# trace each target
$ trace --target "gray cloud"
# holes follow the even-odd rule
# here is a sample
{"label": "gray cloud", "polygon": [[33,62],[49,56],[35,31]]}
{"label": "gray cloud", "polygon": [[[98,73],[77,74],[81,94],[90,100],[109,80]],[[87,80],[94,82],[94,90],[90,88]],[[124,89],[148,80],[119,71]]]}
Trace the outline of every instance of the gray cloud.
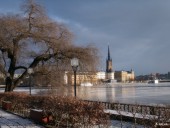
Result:
{"label": "gray cloud", "polygon": [[[170,63],[170,49],[169,51],[170,43],[170,35],[169,37],[170,29],[170,1],[168,0],[161,1],[159,0],[117,0],[106,0],[108,1],[100,0],[61,0],[36,0],[45,7],[47,11],[50,16],[58,21],[66,24],[75,34],[75,43],[79,45],[85,45],[89,43],[93,43],[100,49],[101,61],[101,65],[105,71],[105,61],[107,54],[107,45],[110,45],[111,54],[113,61],[113,65],[115,68],[115,70],[129,70],[133,68],[137,74],[145,74],[153,72],[167,73],[170,69],[169,67]],[[10,1],[10,6],[5,1],[1,2],[0,8],[4,7],[0,12],[4,11],[6,7],[8,11],[12,4],[14,8],[18,8],[18,3],[21,3],[22,0]]]}

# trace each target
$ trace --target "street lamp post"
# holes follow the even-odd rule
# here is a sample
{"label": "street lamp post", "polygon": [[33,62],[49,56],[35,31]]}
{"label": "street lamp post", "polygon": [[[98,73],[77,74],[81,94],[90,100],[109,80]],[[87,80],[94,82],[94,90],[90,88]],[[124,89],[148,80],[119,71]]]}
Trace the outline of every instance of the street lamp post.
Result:
{"label": "street lamp post", "polygon": [[27,73],[28,71],[29,77],[29,90],[31,96],[31,75],[33,72],[33,68],[28,68]]}
{"label": "street lamp post", "polygon": [[76,98],[76,72],[79,64],[79,60],[77,58],[73,58],[72,60],[71,58],[71,65],[74,72],[74,95]]}

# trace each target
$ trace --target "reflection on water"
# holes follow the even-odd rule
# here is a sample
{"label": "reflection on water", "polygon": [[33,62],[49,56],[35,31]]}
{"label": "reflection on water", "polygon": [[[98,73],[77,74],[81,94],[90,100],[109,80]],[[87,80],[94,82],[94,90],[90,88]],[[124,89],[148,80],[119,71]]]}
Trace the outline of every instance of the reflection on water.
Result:
{"label": "reflection on water", "polygon": [[[88,87],[77,87],[77,97],[81,99],[91,100],[98,101],[116,102],[125,103],[130,103],[149,104],[170,104],[170,83],[162,83],[160,84],[125,84],[103,85]],[[74,91],[73,87],[67,86],[65,87],[59,87],[55,89],[49,89],[47,92],[47,89],[43,89],[38,92],[38,94],[47,94],[49,93],[57,95],[73,96],[74,95]]]}

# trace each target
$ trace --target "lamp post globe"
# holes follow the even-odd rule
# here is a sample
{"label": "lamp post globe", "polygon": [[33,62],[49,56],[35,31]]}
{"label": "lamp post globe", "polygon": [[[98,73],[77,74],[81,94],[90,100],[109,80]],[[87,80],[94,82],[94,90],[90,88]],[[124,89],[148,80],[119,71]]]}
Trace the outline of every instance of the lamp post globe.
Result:
{"label": "lamp post globe", "polygon": [[74,74],[74,95],[76,98],[76,72],[79,65],[79,60],[77,58],[73,58],[72,60],[71,58],[71,64]]}

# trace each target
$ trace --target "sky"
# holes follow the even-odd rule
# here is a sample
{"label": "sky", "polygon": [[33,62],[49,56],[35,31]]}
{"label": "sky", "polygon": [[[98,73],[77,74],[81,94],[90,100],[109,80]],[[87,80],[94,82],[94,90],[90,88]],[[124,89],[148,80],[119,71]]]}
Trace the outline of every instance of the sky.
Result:
{"label": "sky", "polygon": [[[105,70],[106,66],[105,61],[106,63],[108,45],[109,45],[113,66],[113,70],[129,70],[133,69],[136,75],[143,75],[153,73],[167,73],[170,69],[170,26],[170,0],[35,0],[45,8],[48,15],[53,19],[57,21],[65,24],[75,35],[74,39],[74,43],[80,46],[86,46],[92,44],[99,49],[99,54],[101,59],[100,63],[100,69]],[[20,6],[25,0],[0,0],[0,14],[17,13],[20,11]]]}

